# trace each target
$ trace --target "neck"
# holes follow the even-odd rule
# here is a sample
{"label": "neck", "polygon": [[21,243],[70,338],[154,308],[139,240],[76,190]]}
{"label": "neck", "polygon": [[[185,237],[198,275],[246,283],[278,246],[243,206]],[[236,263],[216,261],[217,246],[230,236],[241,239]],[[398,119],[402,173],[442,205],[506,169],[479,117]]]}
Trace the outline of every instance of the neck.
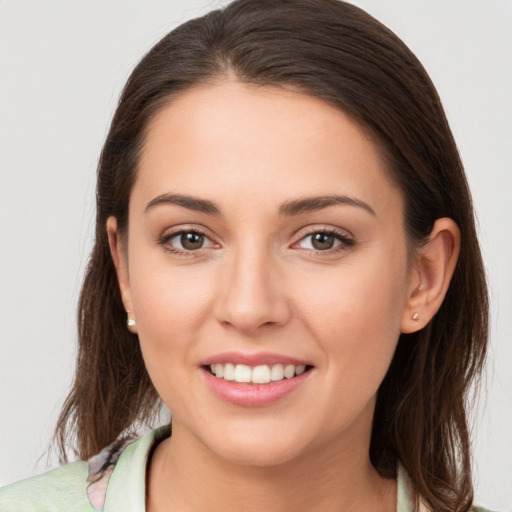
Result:
{"label": "neck", "polygon": [[277,465],[261,467],[237,464],[220,457],[210,450],[181,425],[173,423],[172,437],[162,442],[156,449],[150,464],[148,483],[147,512],[162,512],[171,508],[178,512],[190,512],[200,510],[215,512],[230,510],[281,512],[296,510],[303,512],[334,511],[394,511],[396,507],[396,483],[379,476],[369,461],[368,448],[336,441],[316,448],[290,461]]}

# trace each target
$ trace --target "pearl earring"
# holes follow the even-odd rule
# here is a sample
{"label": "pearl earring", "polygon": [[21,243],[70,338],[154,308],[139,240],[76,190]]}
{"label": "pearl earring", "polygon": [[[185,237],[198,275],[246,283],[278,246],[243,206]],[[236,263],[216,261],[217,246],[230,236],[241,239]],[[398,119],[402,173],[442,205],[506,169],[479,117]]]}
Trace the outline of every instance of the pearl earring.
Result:
{"label": "pearl earring", "polygon": [[127,312],[127,316],[126,323],[128,330],[133,333],[134,331],[135,333],[136,323],[135,319],[130,317],[130,312]]}
{"label": "pearl earring", "polygon": [[417,322],[420,320],[420,316],[419,313],[415,312],[412,316],[412,319]]}

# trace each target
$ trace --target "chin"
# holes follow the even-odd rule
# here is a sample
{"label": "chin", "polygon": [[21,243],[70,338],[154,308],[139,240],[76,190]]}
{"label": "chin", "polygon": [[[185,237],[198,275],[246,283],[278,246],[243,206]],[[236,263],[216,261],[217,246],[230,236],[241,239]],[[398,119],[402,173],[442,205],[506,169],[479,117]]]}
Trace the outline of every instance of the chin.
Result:
{"label": "chin", "polygon": [[253,443],[249,447],[246,443],[242,445],[233,443],[227,449],[223,449],[217,454],[227,461],[231,463],[243,466],[262,467],[273,467],[285,464],[297,458],[300,451],[296,449],[288,449],[282,446],[269,446],[263,443]]}
{"label": "chin", "polygon": [[246,466],[265,467],[278,466],[289,462],[295,459],[308,450],[309,443],[302,432],[293,432],[283,427],[283,425],[270,428],[261,425],[257,428],[243,429],[222,429],[218,435],[211,433],[206,441],[207,447],[221,458],[234,464]]}

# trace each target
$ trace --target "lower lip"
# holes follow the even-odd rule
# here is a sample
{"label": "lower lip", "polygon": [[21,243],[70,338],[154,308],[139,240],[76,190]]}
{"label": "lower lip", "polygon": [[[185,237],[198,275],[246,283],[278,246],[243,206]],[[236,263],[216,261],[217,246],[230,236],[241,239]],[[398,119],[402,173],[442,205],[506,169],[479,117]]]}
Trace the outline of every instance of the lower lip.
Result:
{"label": "lower lip", "polygon": [[206,369],[202,368],[206,381],[213,393],[223,400],[230,403],[240,406],[249,407],[254,407],[263,406],[278,401],[291,393],[295,390],[309,378],[311,370],[290,379],[285,379],[264,384],[238,383],[234,381],[228,381],[221,378],[217,378]]}

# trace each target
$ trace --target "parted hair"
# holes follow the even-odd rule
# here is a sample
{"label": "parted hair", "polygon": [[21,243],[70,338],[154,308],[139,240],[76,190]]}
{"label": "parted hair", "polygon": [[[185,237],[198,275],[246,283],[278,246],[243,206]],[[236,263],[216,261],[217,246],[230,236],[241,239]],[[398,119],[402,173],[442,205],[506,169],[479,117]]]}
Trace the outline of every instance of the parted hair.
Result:
{"label": "parted hair", "polygon": [[370,133],[386,157],[387,170],[404,195],[407,238],[412,251],[426,241],[437,218],[451,217],[461,229],[461,248],[457,267],[443,304],[431,322],[419,332],[401,335],[390,368],[378,391],[370,448],[370,460],[382,476],[395,477],[398,461],[406,468],[418,494],[433,511],[469,511],[473,496],[467,402],[472,383],[482,373],[488,337],[488,299],[484,269],[477,237],[472,202],[460,157],[437,92],[420,62],[396,35],[358,7],[336,0],[237,0],[222,8],[184,23],[160,40],[135,67],[122,93],[100,157],[97,174],[95,242],[85,274],[78,307],[78,349],[75,378],[60,415],[54,435],[64,461],[70,449],[85,460],[126,433],[151,422],[162,405],[145,368],[137,337],[126,330],[126,319],[107,238],[106,220],[116,216],[121,235],[126,231],[130,196],[150,120],[184,90],[228,77],[259,86],[292,87],[338,107]]}

